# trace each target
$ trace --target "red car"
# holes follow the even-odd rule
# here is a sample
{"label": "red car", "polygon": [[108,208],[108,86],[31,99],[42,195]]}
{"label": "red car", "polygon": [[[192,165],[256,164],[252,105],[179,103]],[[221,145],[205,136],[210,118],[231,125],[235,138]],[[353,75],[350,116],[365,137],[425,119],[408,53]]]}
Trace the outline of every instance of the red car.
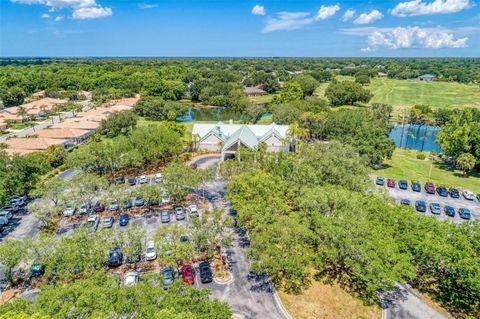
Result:
{"label": "red car", "polygon": [[434,184],[430,182],[427,182],[425,185],[425,189],[428,194],[435,194],[436,189],[435,188]]}
{"label": "red car", "polygon": [[184,283],[193,285],[195,281],[195,277],[193,267],[189,265],[183,265],[181,269],[181,276]]}
{"label": "red car", "polygon": [[393,179],[388,179],[387,182],[387,186],[393,188],[395,188],[395,180]]}

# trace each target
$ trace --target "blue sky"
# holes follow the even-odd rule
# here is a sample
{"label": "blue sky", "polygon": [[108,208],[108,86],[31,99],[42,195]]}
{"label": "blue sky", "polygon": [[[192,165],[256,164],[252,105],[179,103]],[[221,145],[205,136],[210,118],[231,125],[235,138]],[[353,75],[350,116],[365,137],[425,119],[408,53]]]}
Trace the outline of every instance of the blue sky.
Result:
{"label": "blue sky", "polygon": [[114,0],[0,0],[0,56],[313,56],[393,56],[397,57],[424,56],[480,56],[480,5],[471,0],[449,0],[353,1],[349,0],[329,1],[284,1],[170,0],[130,1]]}

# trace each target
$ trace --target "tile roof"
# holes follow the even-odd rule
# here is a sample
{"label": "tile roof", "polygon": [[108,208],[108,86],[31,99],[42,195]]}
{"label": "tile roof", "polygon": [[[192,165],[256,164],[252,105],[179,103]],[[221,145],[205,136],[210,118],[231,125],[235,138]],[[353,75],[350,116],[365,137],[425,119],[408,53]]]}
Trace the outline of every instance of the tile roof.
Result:
{"label": "tile roof", "polygon": [[36,138],[14,138],[6,140],[5,144],[7,145],[7,149],[32,150],[45,150],[51,145],[60,145],[66,142],[66,140],[61,139],[43,138],[40,137]]}
{"label": "tile roof", "polygon": [[40,137],[56,139],[64,139],[79,138],[84,136],[91,132],[91,130],[78,129],[74,128],[50,128],[48,129],[44,129],[39,131],[34,134]]}

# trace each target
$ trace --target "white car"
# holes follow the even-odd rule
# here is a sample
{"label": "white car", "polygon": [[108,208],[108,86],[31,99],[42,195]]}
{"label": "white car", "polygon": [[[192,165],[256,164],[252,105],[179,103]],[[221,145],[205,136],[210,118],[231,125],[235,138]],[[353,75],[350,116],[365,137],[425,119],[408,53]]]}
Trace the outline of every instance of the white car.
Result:
{"label": "white car", "polygon": [[165,196],[162,196],[161,201],[162,204],[169,204],[171,202],[171,198],[167,195],[163,195]]}
{"label": "white car", "polygon": [[124,279],[124,285],[127,286],[131,286],[136,285],[139,280],[139,273],[135,271],[134,271],[126,273]]}
{"label": "white car", "polygon": [[64,217],[68,217],[73,216],[76,210],[75,206],[71,204],[67,204],[64,209],[63,214]]}
{"label": "white car", "polygon": [[141,175],[139,178],[139,183],[142,184],[146,184],[148,180],[147,179],[146,175]]}
{"label": "white car", "polygon": [[156,249],[154,241],[149,241],[147,244],[145,257],[147,261],[151,261],[156,259],[157,257],[156,253]]}
{"label": "white car", "polygon": [[98,228],[99,222],[99,217],[96,215],[89,215],[87,220],[87,224],[88,228],[93,229],[91,230],[96,230]]}
{"label": "white car", "polygon": [[475,195],[472,192],[468,190],[464,190],[463,193],[464,198],[468,200],[473,200],[475,199]]}
{"label": "white car", "polygon": [[199,214],[198,208],[196,204],[191,204],[190,206],[189,204],[188,210],[190,213],[190,215],[194,216],[198,216]]}
{"label": "white car", "polygon": [[163,174],[161,173],[157,173],[155,176],[155,182],[159,182],[163,181]]}

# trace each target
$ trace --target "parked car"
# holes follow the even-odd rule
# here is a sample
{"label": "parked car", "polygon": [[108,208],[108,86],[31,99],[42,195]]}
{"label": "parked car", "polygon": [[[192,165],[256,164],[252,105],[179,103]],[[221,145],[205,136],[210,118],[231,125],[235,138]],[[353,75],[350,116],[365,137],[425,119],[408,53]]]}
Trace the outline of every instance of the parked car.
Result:
{"label": "parked car", "polygon": [[2,208],[2,210],[7,210],[13,214],[14,213],[19,212],[17,211],[21,208],[17,205],[13,204],[10,203],[10,204]]}
{"label": "parked car", "polygon": [[127,183],[132,186],[135,185],[136,185],[136,178],[132,176],[131,176],[127,178]]}
{"label": "parked car", "polygon": [[450,197],[453,198],[458,198],[460,197],[460,193],[458,189],[454,188],[450,188],[449,191]]}
{"label": "parked car", "polygon": [[157,258],[156,251],[156,247],[154,241],[150,241],[147,243],[146,250],[145,259],[148,261],[154,260]]}
{"label": "parked car", "polygon": [[138,252],[133,253],[130,255],[126,256],[125,260],[127,264],[128,263],[136,263],[141,261],[141,251],[136,251]]}
{"label": "parked car", "polygon": [[0,209],[0,216],[4,216],[5,217],[9,220],[13,217],[13,213],[12,215],[13,210],[9,207],[2,207],[4,208]]}
{"label": "parked car", "polygon": [[185,218],[185,213],[183,207],[179,205],[178,205],[176,206],[175,207],[175,216],[176,220],[184,220]]}
{"label": "parked car", "polygon": [[193,285],[195,281],[194,269],[193,268],[191,265],[183,265],[181,269],[181,276],[184,283]]}
{"label": "parked car", "polygon": [[415,207],[418,212],[426,212],[426,205],[425,201],[421,200],[417,200],[415,203]]}
{"label": "parked car", "polygon": [[132,286],[136,285],[139,280],[139,273],[135,271],[133,271],[125,274],[124,283],[125,286]]}
{"label": "parked car", "polygon": [[96,230],[98,227],[99,221],[99,217],[96,215],[89,215],[87,221],[87,227],[91,229],[92,230]]}
{"label": "parked car", "polygon": [[166,210],[162,210],[164,211],[161,211],[161,222],[164,223],[169,223],[170,221],[170,212]]}
{"label": "parked car", "polygon": [[139,178],[139,183],[142,184],[146,184],[148,181],[148,179],[146,175],[141,175]]}
{"label": "parked car", "polygon": [[121,251],[119,247],[114,247],[116,248],[111,249],[109,253],[109,257],[105,263],[105,266],[112,268],[120,266],[123,262],[123,256]]}
{"label": "parked car", "polygon": [[163,281],[164,289],[168,289],[173,283],[175,278],[175,273],[173,268],[171,267],[167,267],[162,271],[163,277]]}
{"label": "parked car", "polygon": [[189,211],[191,216],[198,216],[199,214],[198,208],[196,204],[190,204],[188,208],[188,212]]}
{"label": "parked car", "polygon": [[119,225],[122,226],[126,226],[128,224],[129,220],[129,215],[127,214],[121,214],[119,218]]}
{"label": "parked car", "polygon": [[440,215],[441,213],[441,205],[438,203],[431,203],[430,206],[430,210],[432,214]]}
{"label": "parked car", "polygon": [[162,205],[167,204],[169,204],[171,202],[171,198],[166,194],[164,194],[161,199],[161,201]]}
{"label": "parked car", "polygon": [[388,179],[387,182],[387,187],[394,188],[395,188],[395,180],[393,179]]}
{"label": "parked car", "polygon": [[463,193],[463,197],[467,200],[472,200],[472,202],[475,198],[475,196],[471,191],[467,190],[464,190]]}
{"label": "parked car", "polygon": [[90,214],[92,212],[92,208],[90,203],[86,203],[88,204],[82,204],[79,209],[79,214]]}
{"label": "parked car", "polygon": [[199,264],[200,275],[200,279],[202,283],[208,283],[213,281],[213,274],[208,261],[204,261]]}
{"label": "parked car", "polygon": [[121,176],[117,177],[113,179],[113,184],[119,185],[124,184],[125,184],[125,178]]}
{"label": "parked car", "polygon": [[1,215],[0,216],[0,228],[8,224],[9,220],[7,216]]}
{"label": "parked car", "polygon": [[438,189],[436,190],[439,196],[443,197],[447,197],[449,192],[448,191],[446,187],[442,186],[436,188]]}
{"label": "parked car", "polygon": [[162,182],[163,180],[163,174],[161,173],[157,173],[155,176],[155,182]]}
{"label": "parked car", "polygon": [[455,208],[454,208],[450,206],[445,206],[444,209],[445,215],[452,217],[456,216],[455,215]]}
{"label": "parked car", "polygon": [[100,213],[105,211],[105,206],[104,206],[99,202],[97,202],[93,208],[93,211],[96,213]]}
{"label": "parked car", "polygon": [[421,184],[418,182],[412,182],[411,186],[412,190],[412,191],[417,192],[421,192]]}
{"label": "parked car", "polygon": [[104,217],[102,221],[103,227],[104,228],[110,228],[112,227],[114,222],[114,218],[110,216],[106,217]]}
{"label": "parked car", "polygon": [[426,184],[425,182],[425,187],[424,187],[427,193],[430,194],[435,194],[435,187],[433,183],[429,182],[427,182]]}
{"label": "parked car", "polygon": [[407,190],[408,188],[408,182],[405,180],[400,180],[398,183],[399,188],[403,190]]}
{"label": "parked car", "polygon": [[125,209],[129,209],[132,208],[132,202],[129,198],[128,200],[125,200],[123,204],[123,208]]}
{"label": "parked car", "polygon": [[112,211],[117,211],[119,210],[119,206],[118,201],[114,199],[114,200],[111,201],[109,206],[109,210]]}
{"label": "parked car", "polygon": [[144,206],[144,202],[142,198],[138,196],[136,197],[135,198],[134,203],[135,207],[139,207]]}
{"label": "parked car", "polygon": [[44,266],[42,264],[38,263],[34,263],[30,268],[30,276],[33,277],[38,277],[43,275],[45,270]]}
{"label": "parked car", "polygon": [[73,216],[76,210],[76,207],[72,204],[67,204],[64,209],[63,214],[64,217],[68,217]]}
{"label": "parked car", "polygon": [[383,186],[385,183],[385,181],[383,177],[377,177],[376,180],[376,185]]}
{"label": "parked car", "polygon": [[402,205],[405,205],[410,206],[411,205],[411,201],[408,199],[402,199],[401,202]]}
{"label": "parked car", "polygon": [[9,198],[9,202],[10,204],[18,207],[22,207],[26,205],[27,197],[26,195],[21,195],[23,196],[13,196]]}
{"label": "parked car", "polygon": [[460,218],[468,220],[471,219],[471,214],[469,209],[465,208],[460,208],[458,211]]}
{"label": "parked car", "polygon": [[181,241],[179,242],[187,242],[189,241],[189,237],[186,235],[181,235],[179,240]]}
{"label": "parked car", "polygon": [[145,202],[145,207],[148,207],[155,206],[159,205],[159,200],[157,199],[151,199]]}

